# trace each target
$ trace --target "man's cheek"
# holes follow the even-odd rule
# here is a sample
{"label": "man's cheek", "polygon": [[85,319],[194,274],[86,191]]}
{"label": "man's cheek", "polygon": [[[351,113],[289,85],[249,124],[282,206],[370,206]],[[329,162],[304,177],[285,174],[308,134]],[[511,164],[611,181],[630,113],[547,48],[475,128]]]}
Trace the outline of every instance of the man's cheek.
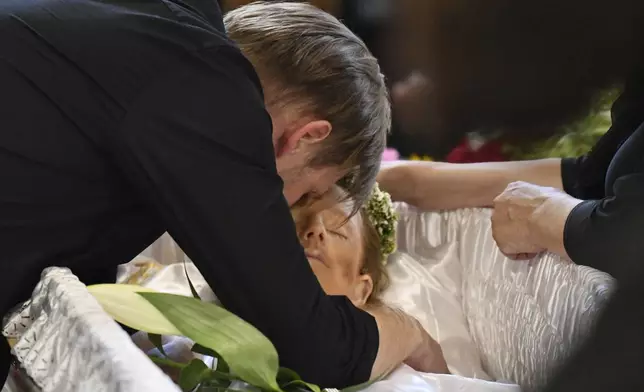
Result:
{"label": "man's cheek", "polygon": [[297,203],[304,195],[306,193],[300,189],[299,190],[297,186],[285,186],[283,190],[283,194],[288,203],[290,207]]}

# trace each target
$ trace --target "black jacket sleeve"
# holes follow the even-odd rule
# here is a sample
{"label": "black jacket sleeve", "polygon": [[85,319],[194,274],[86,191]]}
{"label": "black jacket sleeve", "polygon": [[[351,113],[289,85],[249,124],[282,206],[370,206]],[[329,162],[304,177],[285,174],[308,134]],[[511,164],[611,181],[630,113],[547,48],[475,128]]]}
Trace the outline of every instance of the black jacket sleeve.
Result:
{"label": "black jacket sleeve", "polygon": [[[574,197],[580,199],[585,199],[587,192],[580,185],[580,170],[586,157],[582,156],[577,158],[564,158],[561,162],[561,173],[563,188],[565,192]],[[602,182],[599,178],[597,182]]]}
{"label": "black jacket sleeve", "polygon": [[644,221],[644,174],[637,173],[621,177],[613,184],[614,195],[598,200],[590,200],[582,202],[570,213],[565,226],[564,235],[564,243],[567,253],[575,263],[589,266],[607,272],[620,281],[634,273],[644,270],[644,264],[641,260],[644,249],[641,226]]}
{"label": "black jacket sleeve", "polygon": [[605,196],[606,177],[612,161],[622,145],[644,121],[644,112],[642,108],[644,104],[644,82],[641,77],[631,81],[611,107],[611,116],[612,124],[609,130],[600,139],[588,154],[577,158],[567,158],[562,160],[562,180],[565,191],[572,196],[582,200],[601,199]]}
{"label": "black jacket sleeve", "polygon": [[180,69],[176,69],[149,87],[129,110],[115,143],[116,161],[130,181],[160,216],[170,233],[193,261],[226,307],[255,326],[273,342],[280,356],[280,365],[295,369],[305,380],[325,386],[340,387],[367,381],[378,349],[378,330],[373,316],[354,307],[346,298],[325,296],[311,269],[297,238],[289,208],[282,194],[283,184],[276,171],[270,119],[264,108],[261,90],[252,69],[239,53],[229,48],[201,52],[201,58]]}
{"label": "black jacket sleeve", "polygon": [[582,202],[569,215],[564,232],[564,242],[567,252],[575,263],[587,265],[609,273],[615,277],[619,283],[616,291],[611,297],[593,331],[572,358],[560,367],[551,381],[543,390],[547,392],[580,391],[590,392],[611,391],[635,391],[644,390],[644,378],[639,374],[644,366],[644,308],[641,304],[644,293],[644,264],[642,260],[644,245],[641,226],[644,221],[644,176],[642,162],[642,123],[644,119],[644,90],[641,82],[630,85],[613,107],[613,126],[587,156],[576,160],[567,160],[562,166],[562,176],[566,191],[576,197],[589,200]]}
{"label": "black jacket sleeve", "polygon": [[612,106],[612,126],[587,155],[576,159],[566,159],[562,161],[562,180],[565,191],[574,197],[585,200],[572,211],[568,218],[564,232],[564,244],[569,255],[575,263],[586,265],[609,273],[618,279],[622,278],[640,269],[639,265],[644,265],[636,260],[644,249],[639,228],[644,220],[644,180],[641,161],[641,125],[644,120],[644,113],[641,109],[644,102],[644,89],[640,88],[641,84],[631,84]]}

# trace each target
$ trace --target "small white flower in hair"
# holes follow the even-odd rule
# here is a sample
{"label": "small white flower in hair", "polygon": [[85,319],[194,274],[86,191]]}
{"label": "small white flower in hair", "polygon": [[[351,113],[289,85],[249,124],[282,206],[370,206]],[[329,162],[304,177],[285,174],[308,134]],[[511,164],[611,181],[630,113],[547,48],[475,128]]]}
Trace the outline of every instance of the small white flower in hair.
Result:
{"label": "small white flower in hair", "polygon": [[390,196],[387,192],[381,191],[377,183],[375,183],[371,195],[364,208],[365,208],[372,224],[380,236],[381,252],[383,256],[383,263],[386,263],[388,255],[392,254],[396,249],[396,225],[398,218]]}

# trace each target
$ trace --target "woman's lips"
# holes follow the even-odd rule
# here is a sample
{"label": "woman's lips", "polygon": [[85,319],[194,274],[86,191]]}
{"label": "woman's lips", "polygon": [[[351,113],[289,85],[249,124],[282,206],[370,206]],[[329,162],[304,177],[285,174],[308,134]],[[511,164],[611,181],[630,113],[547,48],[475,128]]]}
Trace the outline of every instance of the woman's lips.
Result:
{"label": "woman's lips", "polygon": [[312,259],[325,265],[327,265],[326,263],[319,252],[305,250],[305,254],[308,259]]}

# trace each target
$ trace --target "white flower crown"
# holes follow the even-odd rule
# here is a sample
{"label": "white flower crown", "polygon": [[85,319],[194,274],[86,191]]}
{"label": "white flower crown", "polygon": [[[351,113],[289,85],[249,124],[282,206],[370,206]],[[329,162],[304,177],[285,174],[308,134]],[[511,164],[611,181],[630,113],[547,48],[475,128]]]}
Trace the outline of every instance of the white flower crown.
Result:
{"label": "white flower crown", "polygon": [[380,189],[376,182],[369,198],[364,207],[371,222],[380,237],[381,252],[383,256],[383,264],[386,264],[388,255],[392,254],[396,249],[396,225],[398,218],[391,199],[390,194]]}

